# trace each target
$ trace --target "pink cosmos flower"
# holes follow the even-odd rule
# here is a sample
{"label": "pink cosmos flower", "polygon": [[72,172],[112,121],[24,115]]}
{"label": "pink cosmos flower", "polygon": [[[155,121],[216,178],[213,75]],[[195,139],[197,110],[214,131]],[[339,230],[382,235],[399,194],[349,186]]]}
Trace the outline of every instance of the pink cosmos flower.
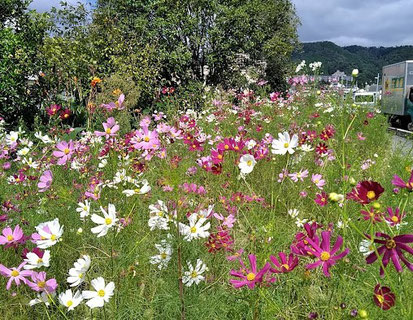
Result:
{"label": "pink cosmos flower", "polygon": [[102,123],[104,130],[103,132],[97,131],[95,131],[95,135],[100,136],[105,136],[106,139],[110,139],[109,138],[117,135],[117,132],[119,129],[120,128],[116,121],[113,117],[109,117],[103,124]]}
{"label": "pink cosmos flower", "polygon": [[[237,271],[232,269],[229,274],[240,279],[230,279],[230,283],[237,289],[242,287],[246,285],[249,289],[253,289],[257,283],[262,283],[264,276],[268,271],[270,269],[271,265],[267,262],[262,269],[258,270],[257,271],[256,256],[251,253],[248,257],[250,264],[250,270],[246,267],[241,259],[238,260],[241,266],[241,269]],[[276,281],[275,280],[270,281]]]}
{"label": "pink cosmos flower", "polygon": [[294,182],[298,182],[298,180],[304,181],[304,178],[308,177],[308,171],[307,169],[305,170],[300,170],[300,172],[296,172],[296,173],[289,174],[289,176]]}
{"label": "pink cosmos flower", "polygon": [[26,284],[33,290],[39,292],[44,292],[51,293],[55,291],[58,285],[55,279],[54,278],[47,280],[46,279],[47,275],[46,272],[38,272],[32,271],[31,274],[31,280],[33,281],[27,280]]}
{"label": "pink cosmos flower", "polygon": [[314,184],[321,190],[323,190],[323,187],[326,183],[324,179],[322,179],[322,175],[320,174],[312,174],[312,178],[311,179]]}
{"label": "pink cosmos flower", "polygon": [[39,179],[40,180],[38,184],[39,192],[44,192],[49,189],[51,185],[53,180],[53,176],[51,171],[47,169]]}
{"label": "pink cosmos flower", "polygon": [[57,151],[53,151],[53,156],[59,158],[57,162],[58,165],[65,165],[68,160],[70,160],[72,155],[74,151],[74,144],[72,140],[68,141],[70,142],[62,141],[60,142],[56,145]]}
{"label": "pink cosmos flower", "polygon": [[123,104],[125,97],[125,95],[123,94],[121,94],[116,102],[111,102],[108,104],[103,104],[100,106],[104,108],[108,111],[113,111],[114,109],[123,110],[124,108]]}
{"label": "pink cosmos flower", "polygon": [[275,256],[271,255],[270,254],[270,259],[272,263],[273,263],[275,267],[270,269],[271,272],[276,273],[287,273],[293,271],[298,264],[299,261],[297,256],[292,253],[290,253],[287,258],[287,256],[284,252],[280,252],[278,253],[279,261]]}
{"label": "pink cosmos flower", "polygon": [[132,140],[133,146],[136,149],[151,150],[155,150],[159,148],[160,143],[158,138],[158,134],[155,130],[151,131],[149,130],[147,126],[142,126],[141,129],[136,131],[135,136]]}
{"label": "pink cosmos flower", "polygon": [[337,255],[335,255],[340,248],[343,242],[342,236],[338,236],[336,242],[332,248],[330,248],[330,241],[331,231],[322,231],[321,236],[322,240],[320,246],[320,240],[318,236],[316,236],[312,239],[308,238],[306,239],[309,244],[306,248],[308,252],[319,259],[318,261],[306,265],[307,269],[313,269],[317,267],[322,266],[324,275],[330,278],[329,268],[335,264],[340,259],[344,257],[349,253],[349,249],[347,247],[344,251]]}
{"label": "pink cosmos flower", "polygon": [[24,236],[23,232],[19,225],[17,225],[13,230],[9,227],[4,228],[0,237],[0,245],[5,245],[6,248],[18,243],[20,243]]}
{"label": "pink cosmos flower", "polygon": [[361,140],[362,141],[366,139],[366,137],[364,137],[362,132],[358,132],[357,135],[358,140]]}
{"label": "pink cosmos flower", "polygon": [[13,281],[15,282],[18,287],[20,285],[20,281],[26,284],[28,280],[24,277],[28,277],[31,276],[32,272],[31,270],[21,270],[26,263],[27,262],[23,262],[16,268],[9,269],[0,263],[0,274],[4,276],[9,278],[8,283],[7,281],[6,289],[9,290]]}
{"label": "pink cosmos flower", "polygon": [[[407,266],[410,271],[413,271],[413,264],[408,261],[402,252],[404,251],[410,254],[413,254],[413,248],[406,244],[413,243],[413,235],[411,234],[400,235],[393,237],[383,233],[380,232],[376,233],[373,242],[381,245],[377,250],[378,256],[375,251],[365,258],[368,265],[376,261],[379,256],[383,255],[382,259],[382,263],[385,269],[391,260],[396,268],[397,272],[402,272],[403,270],[401,265],[400,260]],[[384,277],[384,270],[380,265],[380,275]],[[367,239],[371,239],[371,236],[366,234]]]}
{"label": "pink cosmos flower", "polygon": [[233,214],[228,215],[230,216],[224,217],[222,214],[214,213],[214,217],[219,220],[224,222],[222,224],[222,225],[228,227],[228,228],[232,228],[236,219]]}
{"label": "pink cosmos flower", "polygon": [[327,205],[328,201],[328,195],[324,191],[321,193],[316,194],[315,203],[322,207],[326,205]]}
{"label": "pink cosmos flower", "polygon": [[393,178],[393,180],[391,181],[394,186],[401,188],[407,188],[408,191],[412,191],[413,189],[413,171],[412,169],[409,180],[406,182],[403,181],[398,175],[394,175]]}
{"label": "pink cosmos flower", "polygon": [[394,210],[390,207],[388,207],[387,210],[388,215],[386,216],[385,217],[386,222],[392,227],[397,226],[395,227],[399,227],[402,223],[402,219],[406,216],[406,213],[405,212],[401,213],[399,208],[398,207]]}
{"label": "pink cosmos flower", "polygon": [[241,249],[240,249],[231,256],[227,256],[226,259],[229,261],[237,260],[241,258],[239,257],[243,254],[244,250],[242,247]]}

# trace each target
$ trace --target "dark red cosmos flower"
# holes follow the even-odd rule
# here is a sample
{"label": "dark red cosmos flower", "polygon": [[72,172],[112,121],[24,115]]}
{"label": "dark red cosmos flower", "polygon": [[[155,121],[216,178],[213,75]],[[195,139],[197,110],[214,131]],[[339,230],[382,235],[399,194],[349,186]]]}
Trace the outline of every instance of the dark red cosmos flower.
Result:
{"label": "dark red cosmos flower", "polygon": [[[391,259],[397,271],[400,272],[403,270],[401,265],[400,260],[407,266],[409,270],[413,271],[413,264],[409,262],[403,254],[403,250],[410,254],[413,254],[413,248],[407,245],[407,243],[413,243],[413,234],[400,235],[393,237],[383,233],[379,232],[375,234],[374,243],[383,244],[377,250],[378,256],[375,251],[365,258],[368,265],[376,261],[379,256],[383,255],[382,260],[383,266],[386,267]],[[384,272],[383,268],[380,265],[380,275],[383,276]],[[366,234],[367,239],[371,239],[371,236]]]}
{"label": "dark red cosmos flower", "polygon": [[63,110],[62,110],[60,114],[60,118],[64,120],[69,118],[71,114],[71,113],[69,109],[65,109]]}
{"label": "dark red cosmos flower", "polygon": [[321,155],[324,154],[326,154],[328,152],[328,148],[326,144],[324,143],[319,143],[316,147],[316,152]]}
{"label": "dark red cosmos flower", "polygon": [[287,256],[284,252],[280,252],[278,253],[279,261],[275,256],[271,255],[270,254],[270,259],[272,263],[273,263],[275,267],[270,267],[270,271],[274,273],[287,273],[293,271],[298,264],[299,261],[297,256],[292,253],[290,253],[287,258]]}
{"label": "dark red cosmos flower", "polygon": [[355,188],[353,188],[351,192],[347,194],[347,199],[349,199],[353,200],[362,204],[367,204],[373,201],[377,200],[384,191],[384,189],[378,182],[368,180],[366,181],[359,182]]}
{"label": "dark red cosmos flower", "polygon": [[380,286],[380,284],[377,284],[374,290],[374,292],[373,299],[375,304],[379,307],[384,310],[388,310],[389,309],[395,305],[395,294],[393,293],[389,287],[384,286]]}

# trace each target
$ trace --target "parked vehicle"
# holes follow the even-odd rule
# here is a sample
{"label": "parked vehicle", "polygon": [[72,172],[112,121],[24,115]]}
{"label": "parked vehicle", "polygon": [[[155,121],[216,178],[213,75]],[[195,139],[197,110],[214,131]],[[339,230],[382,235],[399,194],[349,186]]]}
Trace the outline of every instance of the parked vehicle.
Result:
{"label": "parked vehicle", "polygon": [[383,83],[382,104],[381,108],[383,113],[388,114],[389,118],[389,123],[393,126],[406,127],[407,125],[408,130],[413,131],[413,60],[408,60],[383,67]]}

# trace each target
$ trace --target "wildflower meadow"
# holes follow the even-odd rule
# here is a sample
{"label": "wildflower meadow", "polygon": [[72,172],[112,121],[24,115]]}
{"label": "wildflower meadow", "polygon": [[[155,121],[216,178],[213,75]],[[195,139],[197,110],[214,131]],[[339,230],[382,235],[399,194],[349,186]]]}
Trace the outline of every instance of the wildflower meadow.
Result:
{"label": "wildflower meadow", "polygon": [[[154,112],[140,113],[131,118],[127,106],[128,96],[119,89],[112,93],[113,100],[88,108],[86,127],[74,127],[69,120],[77,116],[59,104],[48,105],[42,112],[49,122],[42,130],[28,131],[21,127],[7,131],[3,120],[0,141],[1,234],[0,239],[0,307],[2,319],[372,319],[413,319],[413,306],[411,302],[413,241],[412,220],[413,160],[404,151],[392,146],[386,118],[377,106],[368,107],[353,104],[351,97],[336,89],[321,88],[301,75],[290,80],[293,90],[285,92],[269,92],[264,81],[254,90],[211,90],[205,94],[206,106],[201,109],[174,103],[174,88],[164,88],[161,93],[165,98]],[[92,92],[106,79],[94,78],[90,84]]]}

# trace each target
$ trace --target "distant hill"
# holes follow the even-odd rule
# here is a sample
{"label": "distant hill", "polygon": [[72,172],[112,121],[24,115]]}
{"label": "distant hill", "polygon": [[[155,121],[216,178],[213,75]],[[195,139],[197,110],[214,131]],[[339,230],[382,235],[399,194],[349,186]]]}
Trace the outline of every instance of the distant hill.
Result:
{"label": "distant hill", "polygon": [[315,61],[319,61],[323,62],[322,71],[323,74],[328,75],[333,73],[338,70],[343,71],[349,76],[354,68],[358,68],[360,72],[359,79],[359,83],[369,82],[370,83],[375,82],[374,77],[379,73],[381,74],[382,66],[406,60],[413,60],[413,46],[383,47],[364,47],[355,45],[343,47],[338,46],[332,42],[326,41],[321,42],[303,43],[301,49],[293,53],[293,61],[299,61],[304,60],[308,63]]}

